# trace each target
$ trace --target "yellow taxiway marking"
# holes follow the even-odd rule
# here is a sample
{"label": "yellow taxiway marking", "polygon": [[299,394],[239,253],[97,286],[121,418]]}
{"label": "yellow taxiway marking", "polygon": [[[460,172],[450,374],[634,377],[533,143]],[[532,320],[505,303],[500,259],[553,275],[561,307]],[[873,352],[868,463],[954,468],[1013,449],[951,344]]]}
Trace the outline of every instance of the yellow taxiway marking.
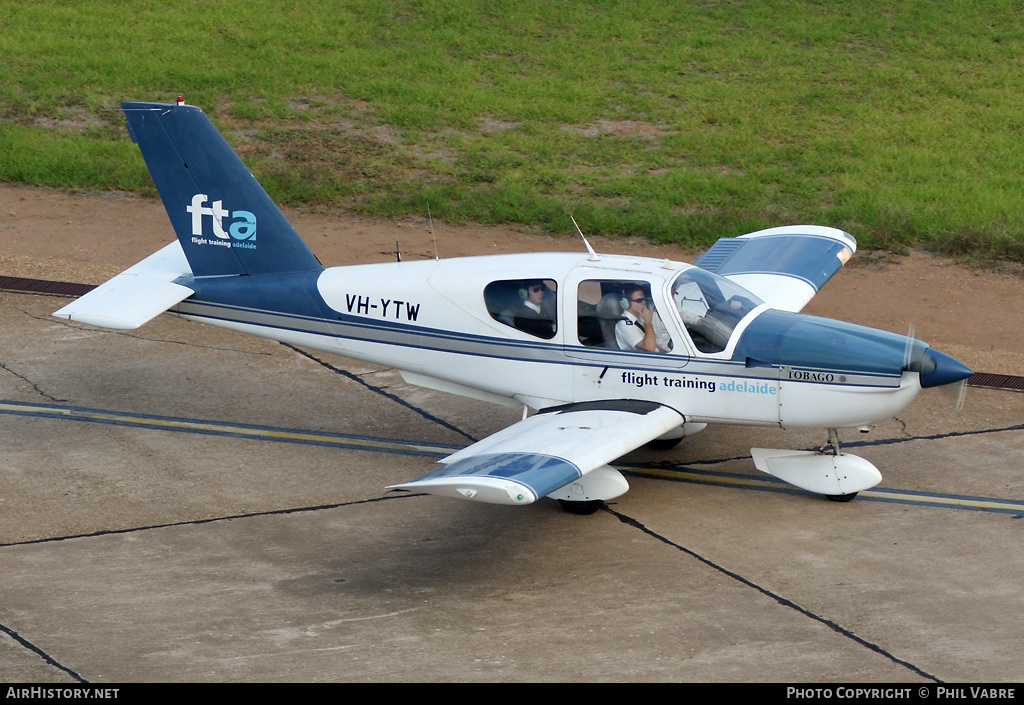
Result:
{"label": "yellow taxiway marking", "polygon": [[[894,489],[877,488],[859,492],[856,497],[888,502],[907,503],[930,506],[1003,512],[1024,515],[1024,501],[1004,500],[976,497],[922,493]],[[632,475],[720,486],[730,486],[779,491],[804,492],[771,477],[744,476],[695,470],[681,466],[677,469],[616,465],[619,469]]]}
{"label": "yellow taxiway marking", "polygon": [[170,417],[153,416],[67,407],[0,402],[0,412],[57,418],[179,431],[185,431],[293,442],[354,447],[364,447],[371,450],[386,450],[433,455],[449,455],[460,447],[427,444],[398,440],[377,438],[234,424],[223,422],[194,420]]}
{"label": "yellow taxiway marking", "polygon": [[[0,413],[35,416],[120,425],[297,443],[306,443],[372,451],[405,453],[444,458],[463,446],[421,443],[410,441],[237,424],[170,417],[144,415],[53,405],[0,401]],[[677,481],[764,490],[803,492],[775,479],[699,470],[683,466],[675,468],[657,468],[616,464],[617,468],[633,475]],[[1024,502],[977,497],[946,495],[878,488],[860,492],[858,497],[880,501],[1018,514],[1024,515]]]}

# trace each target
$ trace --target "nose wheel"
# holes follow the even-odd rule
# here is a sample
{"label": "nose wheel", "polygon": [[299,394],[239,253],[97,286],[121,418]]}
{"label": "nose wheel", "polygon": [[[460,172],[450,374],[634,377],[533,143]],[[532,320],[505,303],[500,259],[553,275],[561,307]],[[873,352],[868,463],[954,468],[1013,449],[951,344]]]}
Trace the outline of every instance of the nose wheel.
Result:
{"label": "nose wheel", "polygon": [[837,495],[826,495],[827,499],[831,501],[843,503],[849,502],[857,496],[857,492],[852,493]]}
{"label": "nose wheel", "polygon": [[[828,447],[832,452],[835,457],[839,457],[843,455],[841,451],[837,429],[833,428],[828,428],[828,443],[820,449],[824,453]],[[832,494],[824,495],[831,501],[843,503],[849,502],[857,496],[857,492],[843,494]]]}
{"label": "nose wheel", "polygon": [[829,428],[829,442],[819,450],[798,451],[778,449],[751,448],[751,456],[757,469],[810,492],[827,496],[831,501],[848,502],[859,492],[875,486],[883,479],[877,469],[868,461],[855,455],[841,453],[837,431],[833,428]]}

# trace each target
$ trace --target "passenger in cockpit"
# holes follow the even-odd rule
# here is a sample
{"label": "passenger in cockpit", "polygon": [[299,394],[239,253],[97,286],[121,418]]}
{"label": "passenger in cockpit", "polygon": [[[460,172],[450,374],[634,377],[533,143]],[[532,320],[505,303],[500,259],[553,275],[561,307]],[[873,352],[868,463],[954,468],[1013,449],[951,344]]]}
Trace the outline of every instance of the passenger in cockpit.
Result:
{"label": "passenger in cockpit", "polygon": [[514,327],[530,334],[546,339],[552,338],[555,334],[556,330],[553,316],[548,316],[545,298],[548,290],[544,283],[538,279],[526,283],[520,291],[521,302],[513,311]]}

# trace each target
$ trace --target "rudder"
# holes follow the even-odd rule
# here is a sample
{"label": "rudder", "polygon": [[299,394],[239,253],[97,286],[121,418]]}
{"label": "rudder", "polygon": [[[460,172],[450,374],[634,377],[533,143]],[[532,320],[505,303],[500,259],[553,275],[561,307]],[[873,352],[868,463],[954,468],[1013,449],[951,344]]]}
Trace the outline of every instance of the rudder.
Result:
{"label": "rudder", "polygon": [[155,103],[122,102],[131,137],[140,149],[194,276],[261,274],[322,270],[321,264],[248,169],[200,109],[193,106]]}

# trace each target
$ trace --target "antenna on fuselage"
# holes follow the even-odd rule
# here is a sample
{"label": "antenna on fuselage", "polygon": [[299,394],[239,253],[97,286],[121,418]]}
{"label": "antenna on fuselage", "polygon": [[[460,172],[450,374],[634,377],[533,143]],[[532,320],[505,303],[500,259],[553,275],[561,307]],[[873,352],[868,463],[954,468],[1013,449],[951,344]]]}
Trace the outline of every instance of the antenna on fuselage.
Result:
{"label": "antenna on fuselage", "polygon": [[428,214],[428,218],[432,240],[434,250],[435,254],[435,260],[439,259],[432,221],[432,218],[429,203],[427,203]]}
{"label": "antenna on fuselage", "polygon": [[589,243],[572,215],[569,215],[584,243],[590,255],[588,258],[589,261],[599,261],[599,257]]}

